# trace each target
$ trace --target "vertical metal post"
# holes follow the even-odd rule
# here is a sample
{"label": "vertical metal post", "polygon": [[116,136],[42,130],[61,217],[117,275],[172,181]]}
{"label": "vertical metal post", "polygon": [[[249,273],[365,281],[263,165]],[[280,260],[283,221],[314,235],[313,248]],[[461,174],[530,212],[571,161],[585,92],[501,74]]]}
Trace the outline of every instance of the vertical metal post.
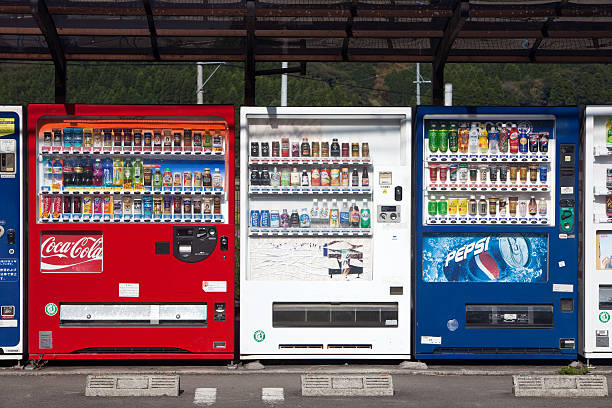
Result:
{"label": "vertical metal post", "polygon": [[416,103],[418,107],[420,104],[420,63],[416,63]]}
{"label": "vertical metal post", "polygon": [[197,67],[197,104],[203,104],[203,73],[203,67],[202,65],[200,62],[196,63]]}
{"label": "vertical metal post", "polygon": [[245,105],[250,106],[255,106],[255,83],[256,79],[255,70],[255,1],[251,0],[247,0],[246,5],[246,26],[247,30],[246,47],[245,74],[244,73],[245,89]]}
{"label": "vertical metal post", "polygon": [[[287,90],[288,82],[287,84],[288,77],[286,73],[281,74],[281,106],[283,107],[287,106]],[[288,62],[282,62],[282,69],[287,69],[288,67]]]}

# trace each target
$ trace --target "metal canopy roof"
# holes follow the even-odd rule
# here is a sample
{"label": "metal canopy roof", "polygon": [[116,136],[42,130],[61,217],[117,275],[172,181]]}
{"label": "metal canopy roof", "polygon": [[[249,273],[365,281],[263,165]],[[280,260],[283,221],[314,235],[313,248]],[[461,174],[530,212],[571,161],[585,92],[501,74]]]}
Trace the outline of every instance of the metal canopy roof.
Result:
{"label": "metal canopy roof", "polygon": [[244,61],[247,78],[254,77],[255,61],[319,61],[426,62],[434,65],[434,98],[441,93],[441,79],[445,62],[544,62],[549,63],[612,62],[612,1],[597,0],[527,1],[481,0],[366,0],[356,1],[320,0],[0,0],[0,59],[54,60],[56,68],[56,82],[64,80],[66,60],[149,61]]}

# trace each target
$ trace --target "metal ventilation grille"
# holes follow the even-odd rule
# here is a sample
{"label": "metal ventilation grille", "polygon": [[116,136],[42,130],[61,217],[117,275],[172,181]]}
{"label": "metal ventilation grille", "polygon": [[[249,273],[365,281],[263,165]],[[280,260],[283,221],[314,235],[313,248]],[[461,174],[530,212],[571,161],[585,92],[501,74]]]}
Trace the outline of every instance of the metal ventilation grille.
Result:
{"label": "metal ventilation grille", "polygon": [[92,377],[88,382],[88,387],[94,389],[114,389],[116,385],[116,378],[112,377]]}
{"label": "metal ventilation grille", "polygon": [[117,376],[89,375],[87,379],[85,395],[88,396],[178,396],[180,385],[180,377],[175,375],[170,374],[168,375],[123,375]]}
{"label": "metal ventilation grille", "polygon": [[599,376],[595,377],[586,376],[584,377],[577,378],[577,388],[582,389],[596,389],[607,388],[607,385],[605,379]]}
{"label": "metal ventilation grille", "polygon": [[324,349],[323,344],[279,344],[279,349]]}
{"label": "metal ventilation grille", "polygon": [[525,376],[523,377],[519,377],[516,382],[516,386],[517,386],[523,389],[531,389],[529,390],[538,389],[542,389],[544,384],[543,379],[540,377]]}
{"label": "metal ventilation grille", "polygon": [[307,374],[302,376],[302,396],[393,396],[393,387],[392,376],[385,374],[359,376],[357,375],[329,375]]}

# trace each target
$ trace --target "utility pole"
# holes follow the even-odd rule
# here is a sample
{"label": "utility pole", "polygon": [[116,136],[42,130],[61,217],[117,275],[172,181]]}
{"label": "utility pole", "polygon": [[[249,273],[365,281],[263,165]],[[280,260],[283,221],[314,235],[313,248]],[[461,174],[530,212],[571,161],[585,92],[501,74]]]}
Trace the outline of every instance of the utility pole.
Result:
{"label": "utility pole", "polygon": [[[215,74],[221,66],[225,64],[225,62],[197,62],[197,92],[196,90],[197,98],[197,104],[203,104],[203,99],[204,87]],[[216,65],[216,67],[213,71],[204,82],[202,82],[203,78],[203,65]]]}
{"label": "utility pole", "polygon": [[[286,73],[281,74],[281,106],[283,107],[287,106],[287,83],[288,77]],[[288,62],[282,62],[282,69],[284,70],[288,68]]]}
{"label": "utility pole", "polygon": [[427,81],[423,79],[423,78],[420,74],[420,63],[416,63],[416,81],[413,81],[414,84],[416,84],[416,102],[417,106],[420,105],[420,94],[421,96],[420,89],[421,91],[420,85],[423,84],[431,84],[431,81]]}

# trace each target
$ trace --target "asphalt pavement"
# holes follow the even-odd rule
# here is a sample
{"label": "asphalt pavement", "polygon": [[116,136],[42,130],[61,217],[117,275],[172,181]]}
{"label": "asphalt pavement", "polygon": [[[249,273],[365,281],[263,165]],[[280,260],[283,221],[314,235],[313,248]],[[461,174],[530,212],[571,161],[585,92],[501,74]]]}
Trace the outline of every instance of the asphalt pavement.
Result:
{"label": "asphalt pavement", "polygon": [[[512,395],[512,377],[508,375],[393,375],[395,392],[393,397],[362,397],[358,398],[338,397],[301,397],[300,374],[269,374],[259,372],[253,375],[181,375],[181,393],[179,397],[86,397],[84,393],[86,376],[73,374],[59,375],[8,375],[0,377],[0,407],[51,407],[55,408],[120,407],[162,407],[166,408],[207,406],[216,407],[315,407],[319,408],[400,407],[485,407],[516,408],[573,406],[577,404],[592,407],[610,407],[612,402],[609,398],[590,398],[586,400],[551,398],[517,398]],[[262,401],[262,388],[274,388],[282,388],[283,401],[274,403]],[[216,389],[208,394],[214,398],[193,402],[197,388]],[[612,378],[608,377],[609,385]]]}

